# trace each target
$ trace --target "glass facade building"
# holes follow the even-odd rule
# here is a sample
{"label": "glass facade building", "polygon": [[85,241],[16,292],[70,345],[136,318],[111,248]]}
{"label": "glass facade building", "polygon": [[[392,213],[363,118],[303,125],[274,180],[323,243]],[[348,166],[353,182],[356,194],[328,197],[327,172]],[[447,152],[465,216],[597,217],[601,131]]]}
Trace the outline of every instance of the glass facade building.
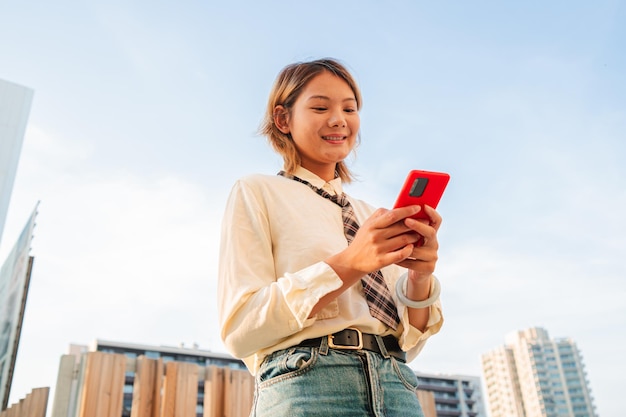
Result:
{"label": "glass facade building", "polygon": [[18,163],[30,110],[33,94],[31,89],[0,79],[0,240],[1,240]]}

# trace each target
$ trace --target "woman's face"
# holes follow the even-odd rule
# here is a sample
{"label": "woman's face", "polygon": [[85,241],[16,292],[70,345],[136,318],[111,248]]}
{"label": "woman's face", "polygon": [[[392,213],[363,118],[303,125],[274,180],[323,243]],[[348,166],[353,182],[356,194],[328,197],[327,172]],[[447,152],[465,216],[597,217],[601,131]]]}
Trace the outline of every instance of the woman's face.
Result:
{"label": "woman's face", "polygon": [[347,157],[355,146],[360,126],[360,120],[355,95],[346,81],[328,72],[324,71],[309,81],[296,100],[281,129],[285,133],[290,133],[300,156],[302,166],[329,182],[334,177],[336,164]]}

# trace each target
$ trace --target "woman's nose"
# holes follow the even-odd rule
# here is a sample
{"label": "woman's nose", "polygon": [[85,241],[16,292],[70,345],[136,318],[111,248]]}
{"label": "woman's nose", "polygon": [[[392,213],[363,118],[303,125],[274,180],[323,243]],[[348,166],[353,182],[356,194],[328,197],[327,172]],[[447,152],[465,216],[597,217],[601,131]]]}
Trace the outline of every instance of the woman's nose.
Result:
{"label": "woman's nose", "polygon": [[328,121],[329,128],[330,127],[345,127],[346,125],[346,121],[343,112],[339,111],[335,111],[330,114]]}

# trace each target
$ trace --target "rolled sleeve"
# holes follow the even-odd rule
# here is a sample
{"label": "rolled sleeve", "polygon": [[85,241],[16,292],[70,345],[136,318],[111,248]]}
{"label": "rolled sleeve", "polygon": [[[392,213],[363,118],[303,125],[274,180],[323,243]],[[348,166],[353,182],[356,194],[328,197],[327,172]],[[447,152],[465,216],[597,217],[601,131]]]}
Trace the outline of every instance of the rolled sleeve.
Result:
{"label": "rolled sleeve", "polygon": [[[323,262],[319,262],[298,272],[286,274],[284,278],[279,280],[278,283],[283,293],[285,302],[294,316],[290,323],[291,330],[295,331],[311,325],[315,320],[309,318],[312,310],[322,297],[333,291],[341,287],[342,282],[333,269],[327,264]],[[315,281],[315,286],[311,285],[313,278]]]}
{"label": "rolled sleeve", "polygon": [[[439,332],[443,324],[443,320],[441,300],[439,298],[434,304],[429,307],[429,318],[424,332],[409,323],[408,310],[407,306],[401,305],[401,315],[404,328],[402,333],[399,339],[399,343],[402,349],[407,352],[407,360],[410,361],[414,359],[424,347],[426,342],[429,337]],[[431,293],[433,288],[431,285]]]}

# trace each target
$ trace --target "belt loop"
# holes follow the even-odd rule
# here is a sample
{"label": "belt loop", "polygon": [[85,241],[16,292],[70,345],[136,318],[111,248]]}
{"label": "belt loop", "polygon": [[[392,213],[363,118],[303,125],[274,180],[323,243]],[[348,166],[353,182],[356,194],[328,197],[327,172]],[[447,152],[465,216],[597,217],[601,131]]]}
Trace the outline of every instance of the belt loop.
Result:
{"label": "belt loop", "polygon": [[322,337],[321,343],[319,348],[319,352],[320,354],[325,356],[328,354],[329,348],[328,340],[328,336],[324,336],[326,337]]}
{"label": "belt loop", "polygon": [[382,337],[378,335],[375,335],[375,339],[379,347],[381,355],[386,359],[390,359],[390,355],[389,352],[388,352]]}

